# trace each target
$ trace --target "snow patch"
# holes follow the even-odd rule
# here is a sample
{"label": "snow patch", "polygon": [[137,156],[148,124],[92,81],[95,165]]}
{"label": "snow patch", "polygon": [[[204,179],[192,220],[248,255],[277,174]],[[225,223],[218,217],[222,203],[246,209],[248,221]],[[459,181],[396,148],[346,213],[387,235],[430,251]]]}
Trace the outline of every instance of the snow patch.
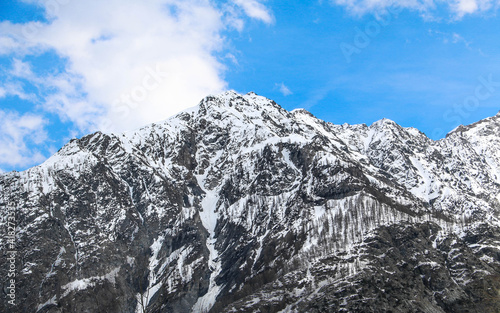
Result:
{"label": "snow patch", "polygon": [[[215,229],[217,221],[217,203],[219,198],[216,192],[208,190],[205,190],[205,196],[200,204],[202,209],[199,213],[203,225],[207,230],[209,234],[206,244],[209,251],[209,257],[208,264],[209,268],[212,272],[210,276],[209,288],[207,293],[198,299],[192,309],[192,313],[203,312],[207,312],[214,305],[222,287],[216,284],[215,279],[222,270],[221,263],[218,252],[215,247],[216,240],[215,235]],[[197,178],[200,186],[203,186],[204,178],[205,177],[199,176]]]}
{"label": "snow patch", "polygon": [[61,287],[65,291],[61,297],[62,299],[71,293],[71,292],[76,291],[84,290],[90,287],[94,286],[98,283],[106,280],[115,285],[115,278],[121,268],[117,267],[111,271],[103,276],[95,276],[87,278],[76,280],[69,283]]}
{"label": "snow patch", "polygon": [[39,305],[38,306],[36,312],[38,312],[45,307],[51,305],[57,305],[56,296],[55,294],[53,297],[44,303]]}

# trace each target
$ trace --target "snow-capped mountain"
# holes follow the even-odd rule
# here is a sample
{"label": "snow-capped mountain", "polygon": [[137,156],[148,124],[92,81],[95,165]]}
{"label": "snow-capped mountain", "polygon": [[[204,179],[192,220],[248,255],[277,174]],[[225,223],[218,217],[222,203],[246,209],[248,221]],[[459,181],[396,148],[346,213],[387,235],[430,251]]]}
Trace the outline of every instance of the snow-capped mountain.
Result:
{"label": "snow-capped mountain", "polygon": [[[371,125],[335,125],[319,120],[305,110],[286,111],[275,102],[252,93],[244,95],[228,92],[203,99],[200,104],[160,123],[122,134],[93,134],[71,141],[43,164],[22,172],[13,172],[0,175],[1,212],[16,211],[16,306],[0,301],[1,312],[397,312],[500,312],[500,114],[471,125],[458,127],[444,139],[435,142],[414,128],[404,128],[386,118]],[[4,293],[8,294],[8,235],[0,238],[3,255],[0,265]],[[3,217],[0,227],[8,229],[8,219]]]}

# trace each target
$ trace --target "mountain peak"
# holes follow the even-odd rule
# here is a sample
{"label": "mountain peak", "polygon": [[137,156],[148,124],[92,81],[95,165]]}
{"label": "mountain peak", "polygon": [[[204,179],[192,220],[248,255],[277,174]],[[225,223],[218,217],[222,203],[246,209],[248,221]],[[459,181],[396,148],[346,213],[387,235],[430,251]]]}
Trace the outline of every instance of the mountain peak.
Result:
{"label": "mountain peak", "polygon": [[294,115],[306,115],[312,117],[314,117],[314,115],[307,110],[303,108],[295,108],[297,109],[293,109],[290,113],[292,113]]}
{"label": "mountain peak", "polygon": [[[404,129],[388,118],[366,125],[340,126],[323,122],[304,109],[288,112],[271,100],[252,93],[243,95],[231,91],[203,98],[200,104],[163,122],[117,136],[97,133],[72,141],[45,163],[25,172],[0,175],[0,212],[16,212],[16,252],[23,261],[16,263],[16,294],[24,296],[16,311],[135,312],[255,312],[278,308],[283,311],[361,312],[408,311],[407,302],[420,311],[499,311],[500,297],[495,296],[498,285],[500,233],[499,228],[500,145],[497,116],[477,125],[465,135],[431,142],[412,129]],[[0,312],[13,311],[6,301],[0,302]],[[0,265],[0,274],[7,278],[8,267]],[[0,250],[7,251],[7,240],[0,240]],[[0,228],[8,229],[7,219],[0,219]]]}
{"label": "mountain peak", "polygon": [[243,95],[238,93],[233,90],[229,90],[219,94],[205,97],[198,105],[198,112],[203,115],[209,114],[215,114],[217,117],[226,115],[239,118],[248,117],[252,119],[258,118],[262,118],[267,115],[278,116],[286,116],[290,113],[274,101],[265,97],[257,95],[254,91]]}
{"label": "mountain peak", "polygon": [[468,125],[460,125],[458,126],[447,134],[446,137],[453,136],[451,135],[457,134],[461,135],[465,134],[469,134],[469,136],[475,136],[478,132],[480,133],[489,132],[495,135],[500,127],[500,110],[496,115],[489,117]]}
{"label": "mountain peak", "polygon": [[394,122],[394,121],[387,118],[383,118],[379,120],[374,122],[371,126],[374,127],[379,127],[387,125],[394,126],[398,124]]}

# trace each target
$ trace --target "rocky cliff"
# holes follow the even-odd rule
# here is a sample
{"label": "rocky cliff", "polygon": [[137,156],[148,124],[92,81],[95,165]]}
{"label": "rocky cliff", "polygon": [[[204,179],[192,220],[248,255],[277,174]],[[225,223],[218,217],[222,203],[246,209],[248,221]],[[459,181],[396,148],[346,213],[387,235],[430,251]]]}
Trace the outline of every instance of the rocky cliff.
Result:
{"label": "rocky cliff", "polygon": [[[404,128],[386,118],[371,125],[335,125],[319,120],[305,110],[286,111],[273,101],[252,93],[245,95],[229,92],[203,99],[199,105],[162,122],[122,134],[96,133],[71,141],[43,164],[22,172],[13,172],[0,175],[2,228],[0,269],[5,301],[0,301],[1,312],[383,312],[500,312],[500,114],[451,132],[446,138],[435,142],[414,128]],[[9,304],[9,251],[15,250],[15,305]],[[15,240],[8,240],[9,212],[15,212]]]}

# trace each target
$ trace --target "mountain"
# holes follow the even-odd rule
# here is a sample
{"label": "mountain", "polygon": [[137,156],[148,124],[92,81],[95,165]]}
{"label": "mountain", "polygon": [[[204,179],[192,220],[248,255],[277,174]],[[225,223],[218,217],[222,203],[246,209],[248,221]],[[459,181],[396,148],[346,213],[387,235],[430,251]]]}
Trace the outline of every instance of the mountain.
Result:
{"label": "mountain", "polygon": [[[500,114],[471,125],[459,127],[442,140],[433,141],[415,128],[404,128],[385,118],[371,125],[335,125],[319,120],[303,109],[288,112],[273,101],[252,93],[241,95],[231,91],[203,99],[198,105],[163,122],[121,134],[104,134],[99,132],[71,141],[44,163],[23,172],[12,172],[0,175],[2,228],[0,272],[6,301],[0,301],[0,312],[428,312],[500,312]],[[15,306],[9,303],[11,292],[9,274],[15,275]],[[13,222],[16,226],[15,243],[7,231]]]}

